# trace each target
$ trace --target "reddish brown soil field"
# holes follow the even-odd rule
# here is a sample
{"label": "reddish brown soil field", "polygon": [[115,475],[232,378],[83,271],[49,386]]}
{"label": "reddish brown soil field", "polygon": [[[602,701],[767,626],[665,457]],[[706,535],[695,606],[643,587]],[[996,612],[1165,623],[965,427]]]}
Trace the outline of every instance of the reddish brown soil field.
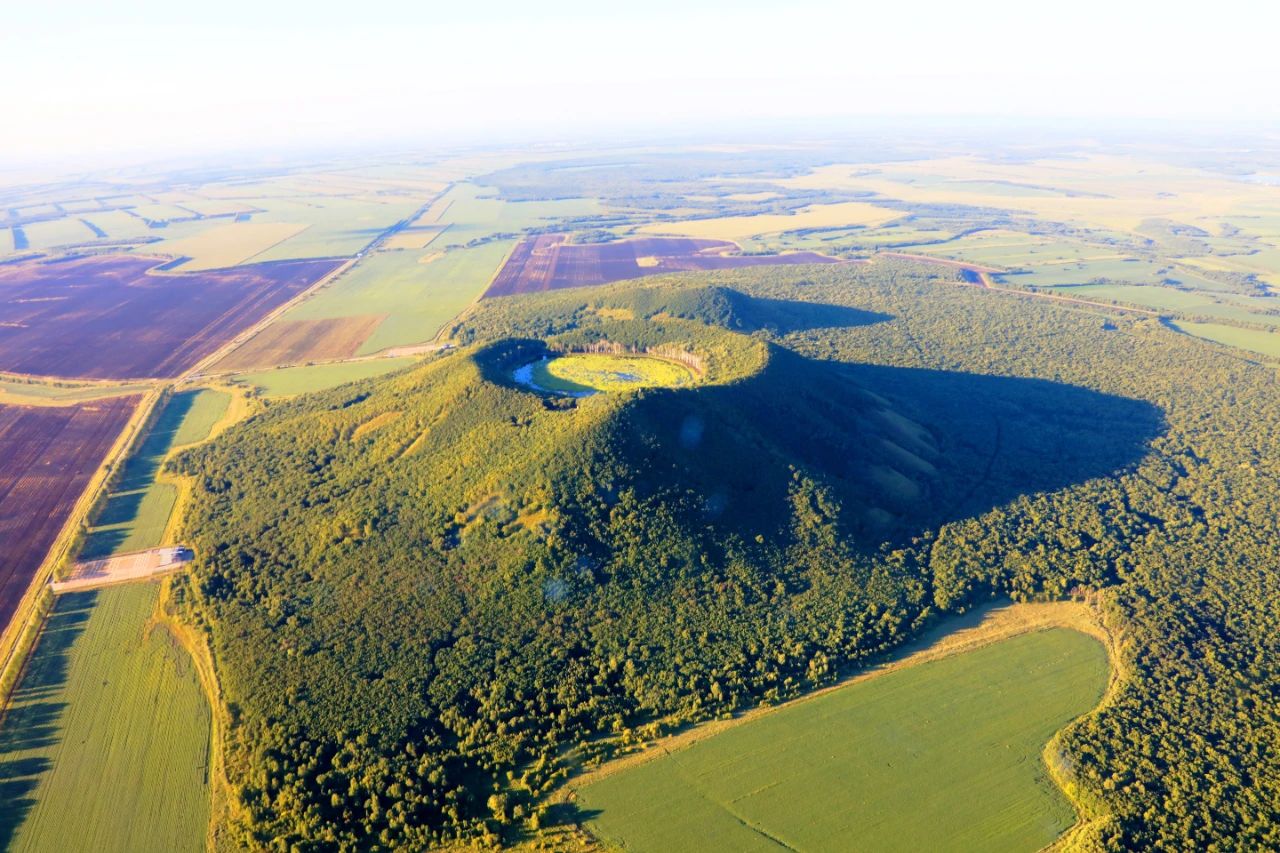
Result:
{"label": "reddish brown soil field", "polygon": [[0,266],[0,371],[62,377],[115,379],[176,376],[241,331],[336,268],[342,261],[326,260],[274,262],[192,274],[148,274],[161,262],[151,258],[111,255]]}
{"label": "reddish brown soil field", "polygon": [[838,259],[810,252],[800,252],[781,255],[730,255],[725,253],[738,249],[733,243],[715,240],[671,237],[646,237],[599,244],[567,244],[565,235],[540,235],[525,239],[518,245],[485,294],[490,297],[602,284],[656,274],[681,271],[725,269],[753,266],[822,263],[840,263]]}
{"label": "reddish brown soil field", "polygon": [[341,359],[351,357],[384,319],[386,315],[364,315],[356,317],[312,320],[278,321],[271,323],[244,344],[223,358],[213,367],[213,371],[238,370],[287,364],[298,364],[313,360]]}
{"label": "reddish brown soil field", "polygon": [[29,584],[80,495],[133,412],[140,397],[127,396],[67,407],[28,407],[0,406],[0,629],[6,626]]}

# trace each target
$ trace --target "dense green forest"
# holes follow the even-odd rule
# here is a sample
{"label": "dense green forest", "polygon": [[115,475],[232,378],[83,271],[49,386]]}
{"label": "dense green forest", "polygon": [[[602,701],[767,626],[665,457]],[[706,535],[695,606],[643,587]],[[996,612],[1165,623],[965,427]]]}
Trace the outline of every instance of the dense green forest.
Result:
{"label": "dense green forest", "polygon": [[[1126,680],[1108,708],[1069,731],[1061,759],[1111,815],[1089,840],[1101,847],[1256,849],[1280,845],[1280,541],[1277,481],[1280,398],[1273,370],[1142,320],[954,286],[934,269],[883,262],[870,266],[766,268],[486,301],[453,332],[466,346],[415,369],[278,404],[173,463],[197,481],[187,523],[201,559],[179,594],[211,639],[230,719],[226,758],[241,817],[228,831],[249,847],[419,847],[456,838],[512,839],[552,819],[541,799],[581,762],[685,723],[801,694],[901,642],[938,612],[961,610],[999,594],[1027,600],[1098,588],[1122,633]],[[573,347],[604,340],[636,347],[670,346],[698,356],[707,367],[696,386],[568,399],[538,396],[511,383],[511,371],[554,346]]]}

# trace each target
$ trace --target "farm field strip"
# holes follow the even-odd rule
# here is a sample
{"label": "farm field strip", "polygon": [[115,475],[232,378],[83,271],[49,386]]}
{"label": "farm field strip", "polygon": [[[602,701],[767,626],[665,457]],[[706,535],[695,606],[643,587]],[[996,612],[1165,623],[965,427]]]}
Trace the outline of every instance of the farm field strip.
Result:
{"label": "farm field strip", "polygon": [[150,383],[60,383],[56,384],[31,380],[24,377],[6,378],[0,375],[0,405],[45,406],[62,406],[119,396],[141,394],[150,388]]}
{"label": "farm field strip", "polygon": [[333,320],[374,315],[382,318],[355,350],[354,355],[369,355],[390,347],[424,343],[434,338],[443,327],[483,292],[504,261],[512,245],[511,241],[494,241],[473,247],[452,249],[429,263],[420,263],[421,253],[406,250],[377,252],[364,258],[344,275],[297,305],[281,318],[285,321]]}
{"label": "farm field strip", "polygon": [[[1054,628],[1023,634],[957,654],[897,670],[786,705],[685,747],[577,786],[577,803],[589,816],[589,828],[604,839],[633,851],[694,851],[718,847],[759,850],[844,850],[852,837],[869,850],[1035,850],[1050,843],[1075,822],[1074,810],[1053,783],[1039,755],[1056,731],[1097,704],[1108,681],[1106,652],[1098,640],[1073,630]],[[982,797],[973,797],[975,779],[980,779]]]}
{"label": "farm field strip", "polygon": [[330,388],[347,383],[388,373],[416,363],[417,357],[373,358],[354,361],[283,368],[235,375],[229,378],[233,383],[258,389],[266,397],[286,397]]}
{"label": "farm field strip", "polygon": [[42,562],[94,474],[125,426],[139,401],[139,396],[122,396],[106,400],[63,407],[0,407],[0,503],[0,625],[8,626]]}
{"label": "farm field strip", "polygon": [[73,850],[197,850],[203,848],[211,809],[207,775],[211,757],[211,713],[191,660],[164,624],[153,622],[160,592],[157,583],[141,583],[59,596],[0,728],[0,761],[7,770],[6,784],[0,794],[0,835],[14,851]]}
{"label": "farm field strip", "polygon": [[[250,325],[336,269],[337,261],[286,262],[187,275],[154,275],[149,272],[157,263],[152,259],[119,255],[87,257],[58,262],[33,262],[0,267],[0,293],[8,298],[0,303],[0,370],[37,375],[111,379],[177,376]],[[83,287],[86,278],[95,281],[95,287]]]}
{"label": "farm field strip", "polygon": [[663,273],[809,263],[840,263],[838,259],[810,252],[802,252],[780,255],[730,255],[737,246],[727,241],[676,237],[652,237],[630,238],[608,243],[570,244],[563,233],[526,237],[514,250],[485,293],[486,298],[573,287],[598,285]]}
{"label": "farm field strip", "polygon": [[765,214],[698,219],[675,222],[663,222],[642,226],[636,232],[643,234],[664,235],[736,242],[760,235],[848,226],[879,227],[905,215],[899,211],[864,202],[843,202],[835,204],[812,205],[790,214]]}
{"label": "farm field strip", "polygon": [[162,540],[170,521],[178,492],[175,484],[158,478],[165,458],[176,448],[203,440],[228,409],[232,397],[229,392],[203,389],[178,392],[170,397],[141,444],[123,464],[120,479],[105,497],[101,513],[91,521],[81,559],[96,559],[153,548],[165,544]]}
{"label": "farm field strip", "polygon": [[[175,570],[172,548],[126,554],[134,544],[153,549],[163,534],[172,504],[169,500],[164,515],[131,539],[97,540],[96,547],[102,559],[78,566],[82,579],[70,578],[44,626],[0,727],[0,761],[19,770],[0,794],[0,837],[11,838],[11,850],[84,849],[179,850],[203,847],[210,807],[211,712],[192,660],[164,620],[156,620],[161,586],[140,578]],[[157,480],[163,459],[175,449],[205,440],[227,416],[230,393],[196,389],[172,395],[135,451],[125,460],[120,492],[150,494],[164,484]],[[136,581],[95,591],[80,591],[78,587]],[[140,526],[142,501],[133,503],[133,523]],[[96,786],[113,788],[106,796]]]}

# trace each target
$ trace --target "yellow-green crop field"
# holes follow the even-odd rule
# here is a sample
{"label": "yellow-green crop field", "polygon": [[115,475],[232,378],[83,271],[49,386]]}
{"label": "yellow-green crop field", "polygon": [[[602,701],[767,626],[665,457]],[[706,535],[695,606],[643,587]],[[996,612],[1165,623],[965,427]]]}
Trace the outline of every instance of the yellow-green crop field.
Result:
{"label": "yellow-green crop field", "polygon": [[964,653],[894,671],[779,708],[692,745],[607,776],[578,790],[577,802],[594,834],[633,853],[677,853],[712,850],[1036,851],[1051,843],[1076,821],[1074,809],[1051,780],[1040,754],[1054,733],[1098,704],[1107,683],[1108,661],[1100,642],[1077,631],[1057,628],[1018,636]]}
{"label": "yellow-green crop field", "polygon": [[193,851],[203,849],[209,819],[210,797],[207,779],[211,736],[210,710],[189,657],[163,626],[150,623],[160,588],[153,582],[64,595],[56,604],[0,730],[0,763],[6,774],[0,794],[0,839],[10,851]]}
{"label": "yellow-green crop field", "polygon": [[1187,334],[1275,359],[1280,359],[1280,333],[1214,323],[1187,321],[1177,321],[1172,325]]}

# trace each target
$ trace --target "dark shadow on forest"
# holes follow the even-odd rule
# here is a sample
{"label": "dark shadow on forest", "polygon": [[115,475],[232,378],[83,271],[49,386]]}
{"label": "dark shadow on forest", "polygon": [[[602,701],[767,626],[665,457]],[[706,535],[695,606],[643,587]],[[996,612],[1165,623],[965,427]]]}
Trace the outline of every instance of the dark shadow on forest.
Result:
{"label": "dark shadow on forest", "polygon": [[892,315],[834,304],[777,299],[753,296],[729,289],[728,293],[739,331],[763,330],[780,335],[818,329],[847,328],[870,325],[892,320]]}
{"label": "dark shadow on forest", "polygon": [[661,492],[673,487],[704,496],[707,515],[748,539],[780,531],[798,474],[828,489],[840,504],[839,523],[850,540],[868,548],[905,541],[945,522],[970,517],[1029,494],[1054,491],[1131,468],[1148,453],[1150,442],[1165,430],[1164,414],[1152,404],[1058,382],[944,371],[817,361],[776,346],[766,369],[741,383],[647,394],[627,408],[632,429],[616,430],[620,452],[630,456],[640,474],[640,492]]}
{"label": "dark shadow on forest", "polygon": [[59,722],[67,704],[55,699],[67,683],[71,648],[83,632],[97,598],[97,592],[69,593],[59,598],[44,628],[14,696],[10,709],[0,723],[0,849],[7,849],[35,803],[32,796],[39,783],[41,775],[50,769],[50,760],[41,756],[23,756],[26,751],[46,749],[56,744],[59,738]]}

